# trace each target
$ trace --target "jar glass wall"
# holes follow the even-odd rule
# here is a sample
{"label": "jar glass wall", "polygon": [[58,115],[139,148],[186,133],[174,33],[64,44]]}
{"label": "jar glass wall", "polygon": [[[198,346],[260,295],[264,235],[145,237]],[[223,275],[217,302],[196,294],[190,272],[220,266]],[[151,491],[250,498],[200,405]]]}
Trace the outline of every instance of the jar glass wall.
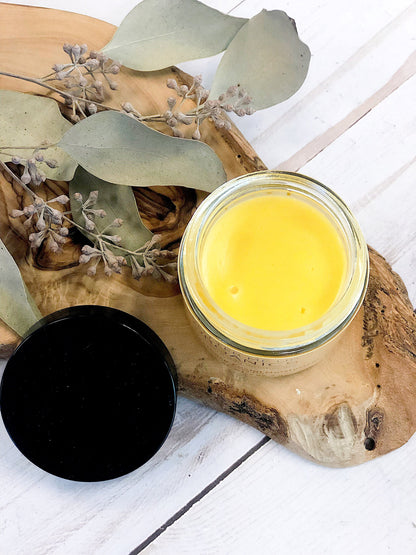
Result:
{"label": "jar glass wall", "polygon": [[[252,373],[272,375],[283,375],[301,370],[316,363],[341,335],[360,307],[367,288],[369,268],[367,247],[357,221],[342,200],[328,188],[315,180],[299,174],[285,172],[265,171],[246,175],[232,180],[217,189],[201,203],[188,225],[182,240],[179,258],[179,279],[188,315],[193,327],[209,350],[225,362]],[[245,324],[226,313],[214,300],[207,287],[202,270],[202,262],[207,240],[214,226],[225,213],[240,203],[269,195],[276,196],[288,194],[319,211],[330,223],[338,235],[346,256],[346,267],[337,296],[329,308],[321,317],[307,325],[293,329],[275,331],[257,328]],[[258,287],[260,296],[262,291],[260,282]]]}

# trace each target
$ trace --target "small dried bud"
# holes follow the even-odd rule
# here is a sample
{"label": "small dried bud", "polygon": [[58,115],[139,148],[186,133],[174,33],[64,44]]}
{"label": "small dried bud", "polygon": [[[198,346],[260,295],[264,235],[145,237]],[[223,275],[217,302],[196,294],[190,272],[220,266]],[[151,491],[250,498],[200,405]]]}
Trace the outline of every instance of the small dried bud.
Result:
{"label": "small dried bud", "polygon": [[173,89],[178,89],[178,85],[176,81],[177,80],[172,79],[168,79],[167,82],[167,87]]}
{"label": "small dried bud", "polygon": [[60,72],[65,69],[65,65],[61,64],[56,64],[52,66],[53,71],[58,72]]}
{"label": "small dried bud", "polygon": [[113,271],[109,266],[105,266],[104,273],[107,277],[110,277],[112,275]]}
{"label": "small dried bud", "polygon": [[81,55],[78,61],[78,64],[83,65],[85,64],[86,60],[85,56],[83,56]]}
{"label": "small dried bud", "polygon": [[24,207],[23,212],[26,217],[29,217],[33,215],[36,211],[36,210],[34,205],[27,205],[29,206]]}
{"label": "small dried bud", "polygon": [[35,160],[39,162],[43,162],[44,161],[44,157],[42,153],[40,152],[36,152],[34,156]]}
{"label": "small dried bud", "polygon": [[90,255],[88,254],[92,254],[98,249],[95,249],[89,245],[84,245],[81,250],[82,253],[85,254]]}
{"label": "small dried bud", "polygon": [[167,103],[170,110],[172,110],[176,103],[176,99],[172,97],[170,97],[167,99]]}
{"label": "small dried bud", "polygon": [[88,263],[91,259],[91,255],[81,254],[81,256],[79,258],[79,263],[82,264]]}
{"label": "small dried bud", "polygon": [[43,216],[40,216],[36,224],[36,228],[41,231],[42,231],[46,228],[46,224],[44,219]]}
{"label": "small dried bud", "polygon": [[227,89],[226,94],[229,96],[234,96],[236,95],[238,91],[238,87],[235,85],[233,86],[231,86]]}
{"label": "small dried bud", "polygon": [[93,190],[95,191],[91,191],[89,195],[88,200],[89,201],[94,204],[96,203],[98,198],[99,192],[98,190]]}
{"label": "small dried bud", "polygon": [[121,243],[122,241],[122,237],[118,235],[112,235],[114,236],[109,236],[109,240],[110,240],[115,244],[117,245]]}
{"label": "small dried bud", "polygon": [[82,75],[79,79],[79,80],[78,84],[82,87],[83,87],[87,86],[88,82],[88,80],[83,76]]}
{"label": "small dried bud", "polygon": [[24,211],[15,209],[13,210],[12,210],[11,214],[10,214],[12,218],[17,218],[23,215],[24,215]]}
{"label": "small dried bud", "polygon": [[60,252],[61,250],[61,248],[57,241],[50,236],[49,237],[47,244],[48,250],[49,250],[54,253]]}
{"label": "small dried bud", "polygon": [[186,125],[191,125],[189,124],[193,123],[194,119],[192,116],[188,116],[184,114],[181,112],[176,112],[174,115],[178,121]]}
{"label": "small dried bud", "polygon": [[186,85],[181,85],[179,88],[179,92],[180,96],[185,96],[189,91],[189,87]]}
{"label": "small dried bud", "polygon": [[44,238],[44,234],[41,232],[37,232],[39,233],[33,233],[29,235],[29,238],[28,238],[31,245],[31,248],[39,248],[41,245]]}
{"label": "small dried bud", "polygon": [[226,120],[224,122],[224,129],[229,130],[232,128],[231,122],[230,122]]}
{"label": "small dried bud", "polygon": [[57,72],[55,76],[55,79],[59,80],[63,80],[67,76],[67,72],[63,71],[59,71],[61,72]]}
{"label": "small dried bud", "polygon": [[48,167],[52,168],[56,168],[58,165],[58,164],[57,160],[53,159],[48,159],[44,161],[46,163]]}
{"label": "small dried bud", "polygon": [[118,65],[114,65],[110,68],[109,72],[112,74],[118,74],[120,71],[120,67]]}
{"label": "small dried bud", "polygon": [[31,176],[29,172],[28,167],[26,166],[23,173],[21,177],[21,181],[26,185],[30,183],[31,180]]}
{"label": "small dried bud", "polygon": [[105,64],[109,59],[109,57],[100,52],[97,54],[97,58],[100,62],[100,65],[102,66],[106,65]]}
{"label": "small dried bud", "polygon": [[98,216],[98,217],[103,218],[107,216],[107,213],[102,209],[97,209],[99,210],[94,210],[93,213]]}
{"label": "small dried bud", "polygon": [[61,227],[58,232],[62,237],[67,237],[69,233],[68,228],[65,227]]}
{"label": "small dried bud", "polygon": [[114,227],[121,227],[123,223],[123,220],[121,218],[117,218],[112,222],[111,226]]}
{"label": "small dried bud", "polygon": [[82,44],[80,47],[80,49],[81,55],[85,54],[88,50],[88,46],[86,44]]}
{"label": "small dried bud", "polygon": [[91,71],[95,71],[99,66],[100,64],[98,60],[96,59],[88,59],[84,64],[84,65],[87,69]]}
{"label": "small dried bud", "polygon": [[201,134],[199,128],[197,128],[194,132],[192,136],[192,139],[196,140],[200,140],[201,138]]}
{"label": "small dried bud", "polygon": [[60,245],[62,245],[66,243],[66,238],[62,236],[61,235],[54,232],[52,232],[54,237],[54,240]]}
{"label": "small dried bud", "polygon": [[77,44],[75,44],[72,48],[72,54],[74,58],[75,61],[78,61],[79,58],[81,53],[81,47]]}
{"label": "small dried bud", "polygon": [[172,129],[174,137],[182,138],[184,137],[184,133],[179,129],[175,127]]}
{"label": "small dried bud", "polygon": [[118,266],[123,266],[127,265],[127,263],[126,259],[122,256],[118,256],[116,257],[117,263],[120,265]]}
{"label": "small dried bud", "polygon": [[92,59],[96,59],[98,55],[98,53],[99,52],[91,50],[93,51],[90,51],[89,56]]}
{"label": "small dried bud", "polygon": [[200,86],[202,83],[202,75],[200,74],[194,77],[193,85],[196,87]]}
{"label": "small dried bud", "polygon": [[95,229],[95,225],[93,221],[86,217],[84,217],[85,223],[85,228],[89,231],[93,231]]}
{"label": "small dried bud", "polygon": [[11,162],[12,160],[12,163],[17,165],[21,163],[21,158],[18,156],[13,156]]}
{"label": "small dried bud", "polygon": [[68,43],[64,43],[63,48],[64,52],[68,54],[69,55],[71,53],[72,49],[72,45]]}
{"label": "small dried bud", "polygon": [[134,108],[131,103],[127,102],[126,102],[122,104],[122,108],[125,112],[129,113],[134,111]]}
{"label": "small dried bud", "polygon": [[245,109],[246,115],[253,115],[255,113],[255,109],[252,107],[250,106]]}
{"label": "small dried bud", "polygon": [[76,114],[72,114],[70,119],[75,123],[78,123],[80,121],[80,117]]}
{"label": "small dried bud", "polygon": [[57,225],[61,225],[62,223],[62,213],[57,210],[51,210],[51,217],[52,223],[56,224]]}
{"label": "small dried bud", "polygon": [[246,110],[242,108],[237,108],[239,109],[235,109],[234,111],[236,114],[237,115],[241,117],[246,115]]}
{"label": "small dried bud", "polygon": [[168,119],[167,118],[166,124],[174,129],[177,124],[178,123],[176,119],[177,118],[172,117]]}
{"label": "small dried bud", "polygon": [[110,81],[109,84],[110,89],[113,90],[117,90],[118,88],[118,84],[116,82],[112,81]]}
{"label": "small dried bud", "polygon": [[95,114],[97,111],[97,106],[93,103],[89,103],[87,107],[88,112],[91,114]]}
{"label": "small dried bud", "polygon": [[74,196],[74,200],[76,200],[78,202],[82,203],[83,199],[82,194],[78,192],[77,192],[72,196]]}
{"label": "small dried bud", "polygon": [[97,269],[95,264],[89,267],[87,271],[87,275],[91,277],[95,276],[96,274]]}

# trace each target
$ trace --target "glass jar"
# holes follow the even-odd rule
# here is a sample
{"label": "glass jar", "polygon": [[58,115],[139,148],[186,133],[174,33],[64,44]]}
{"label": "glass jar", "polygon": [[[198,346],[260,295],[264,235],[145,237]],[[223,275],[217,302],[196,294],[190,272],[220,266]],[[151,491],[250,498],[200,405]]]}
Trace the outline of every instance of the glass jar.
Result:
{"label": "glass jar", "polygon": [[[272,171],[262,171],[235,178],[218,188],[203,201],[194,214],[184,233],[179,254],[179,280],[189,321],[207,349],[223,362],[248,373],[271,376],[279,376],[294,373],[309,367],[321,360],[339,339],[361,306],[368,284],[369,266],[367,246],[357,221],[342,200],[328,188],[314,179],[296,173]],[[201,272],[201,255],[207,235],[215,222],[227,210],[243,200],[249,200],[271,192],[275,194],[290,194],[294,197],[307,202],[324,214],[338,233],[345,251],[347,262],[343,280],[337,296],[327,312],[320,318],[305,326],[285,331],[264,330],[251,327],[236,320],[226,313],[214,302],[205,285]]]}

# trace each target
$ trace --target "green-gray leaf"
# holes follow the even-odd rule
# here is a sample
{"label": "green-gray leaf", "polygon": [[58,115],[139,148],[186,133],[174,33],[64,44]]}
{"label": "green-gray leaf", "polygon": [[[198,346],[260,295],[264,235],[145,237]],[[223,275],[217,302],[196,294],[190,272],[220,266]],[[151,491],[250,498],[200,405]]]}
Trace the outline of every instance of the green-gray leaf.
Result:
{"label": "green-gray leaf", "polygon": [[219,53],[225,49],[238,31],[247,20],[226,15],[195,0],[143,0],[127,15],[115,33],[111,41],[104,47],[103,52],[113,59],[119,61],[125,66],[135,70],[146,71],[161,69],[184,61],[206,57]]}
{"label": "green-gray leaf", "polygon": [[0,239],[0,319],[2,320],[19,335],[23,336],[28,330],[33,325],[42,317],[33,300],[26,288],[17,265],[9,252]]}
{"label": "green-gray leaf", "polygon": [[[61,138],[72,126],[69,122],[62,117],[56,101],[45,97],[40,97],[29,94],[6,90],[0,90],[0,147],[26,146],[35,147],[46,141],[50,143],[57,143]],[[42,170],[48,178],[56,180],[68,180],[72,178],[77,164],[62,150],[58,147],[53,147],[44,151],[45,158],[54,159],[58,162],[58,168],[49,168],[45,163],[39,164]],[[0,160],[7,162],[11,161],[12,154],[25,158],[32,157],[33,148],[25,150],[6,151],[10,154],[0,154]]]}
{"label": "green-gray leaf", "polygon": [[283,101],[293,95],[300,87],[306,78],[310,59],[310,50],[304,43],[300,41],[293,21],[282,11],[268,11],[264,10],[249,21],[237,34],[229,46],[222,59],[215,75],[210,97],[214,99],[227,90],[230,85],[239,85],[246,90],[253,100],[252,106],[256,109],[263,109]]}
{"label": "green-gray leaf", "polygon": [[[122,237],[121,246],[133,251],[139,248],[152,238],[152,234],[144,225],[140,217],[132,188],[107,182],[95,177],[79,166],[69,187],[71,203],[71,210],[74,221],[83,227],[86,223],[81,215],[81,204],[74,199],[74,193],[80,192],[85,200],[92,191],[98,190],[97,208],[105,210],[107,216],[103,218],[96,218],[95,222],[100,233],[117,218],[123,219],[123,225],[119,228],[110,228],[105,234],[112,235],[118,235]],[[113,252],[118,255],[123,253],[116,247],[112,247]],[[85,233],[86,237],[91,238],[89,234]]]}
{"label": "green-gray leaf", "polygon": [[122,113],[110,111],[106,111],[91,116],[75,125],[64,135],[59,145],[90,173],[103,180],[122,185],[139,186],[176,185],[200,189],[210,192],[226,181],[226,175],[220,160],[211,148],[202,142],[171,137],[156,131]]}

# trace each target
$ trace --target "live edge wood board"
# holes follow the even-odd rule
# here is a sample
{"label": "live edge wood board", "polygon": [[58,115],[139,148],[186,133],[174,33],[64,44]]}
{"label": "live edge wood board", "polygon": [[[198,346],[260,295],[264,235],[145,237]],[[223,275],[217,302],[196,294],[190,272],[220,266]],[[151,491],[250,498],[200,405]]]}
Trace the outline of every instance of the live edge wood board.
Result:
{"label": "live edge wood board", "polygon": [[[51,259],[43,250],[33,255],[25,242],[26,231],[19,221],[10,219],[8,215],[13,208],[21,208],[26,200],[20,189],[0,174],[0,236],[12,253],[35,300],[44,315],[64,307],[79,304],[100,304],[124,310],[140,318],[157,332],[170,350],[177,366],[181,393],[246,422],[303,456],[321,464],[341,467],[362,463],[402,446],[416,429],[416,325],[415,316],[403,282],[378,253],[370,249],[371,272],[368,292],[362,307],[341,341],[326,360],[310,369],[290,376],[275,379],[246,375],[221,364],[205,351],[188,325],[181,296],[175,287],[147,279],[136,282],[127,273],[108,279],[101,273],[95,278],[88,277],[83,266],[77,265],[81,240],[75,237],[62,254]],[[83,43],[87,41],[90,49],[100,49],[114,33],[114,26],[91,18],[55,10],[0,4],[0,69],[32,76],[45,75],[53,63],[62,60],[62,42]],[[163,234],[163,244],[172,248],[176,246],[200,196],[191,190],[168,187],[136,190],[136,198],[144,220],[151,229]],[[168,77],[187,84],[191,78],[174,67],[166,70],[144,74],[123,69],[118,78],[120,88],[108,102],[117,107],[124,100],[129,100],[143,113],[154,113],[165,109],[169,92],[165,85]],[[234,126],[229,132],[217,130],[207,121],[203,127],[203,138],[221,158],[229,178],[265,168],[263,163]],[[0,356],[7,358],[21,338],[0,321]],[[41,88],[29,83],[0,77],[0,88],[45,94]],[[67,183],[48,182],[42,193],[50,198],[67,189]]]}

